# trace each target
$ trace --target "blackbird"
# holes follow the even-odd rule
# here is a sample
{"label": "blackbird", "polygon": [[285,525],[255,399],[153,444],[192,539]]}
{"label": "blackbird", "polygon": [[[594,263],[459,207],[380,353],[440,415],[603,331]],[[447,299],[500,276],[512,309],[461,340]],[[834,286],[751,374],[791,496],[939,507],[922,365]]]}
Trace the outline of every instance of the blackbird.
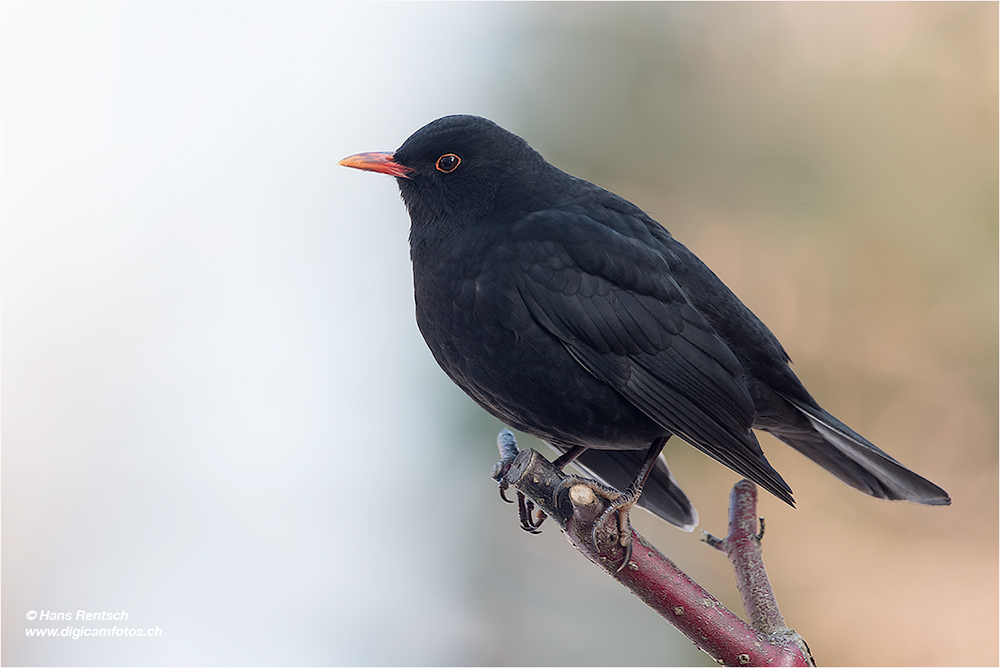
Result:
{"label": "blackbird", "polygon": [[455,115],[433,121],[410,136],[395,153],[362,153],[343,159],[341,165],[395,176],[411,220],[410,245],[418,326],[433,356],[448,376],[483,408],[510,426],[540,438],[563,454],[555,462],[561,467],[572,461],[606,484],[590,483],[618,515],[623,546],[629,541],[628,513],[635,502],[672,524],[689,531],[697,524],[697,512],[671,476],[661,450],[673,434],[792,505],[792,490],[766,459],[752,429],[768,431],[856,489],[875,497],[931,505],[950,505],[947,492],[908,469],[819,406],[792,371],[789,357],[773,334],[704,263],[640,208],[607,190],[557,169],[520,138],[483,117]]}

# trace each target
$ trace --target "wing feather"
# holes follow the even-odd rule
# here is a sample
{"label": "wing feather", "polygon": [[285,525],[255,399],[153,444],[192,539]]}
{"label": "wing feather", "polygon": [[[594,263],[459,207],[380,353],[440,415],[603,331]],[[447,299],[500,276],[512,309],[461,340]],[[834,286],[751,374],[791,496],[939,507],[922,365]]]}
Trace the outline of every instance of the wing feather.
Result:
{"label": "wing feather", "polygon": [[[561,342],[582,367],[610,386],[667,430],[678,435],[727,466],[791,503],[791,490],[767,462],[752,431],[754,408],[738,359],[703,316],[689,302],[672,277],[665,254],[582,213],[567,217],[565,210],[556,214],[542,211],[529,216],[524,227],[534,237],[544,233],[549,244],[524,244],[519,255],[522,269],[518,292],[536,322]],[[588,227],[587,244],[576,243],[581,226]],[[531,259],[531,252],[543,247],[545,256]]]}

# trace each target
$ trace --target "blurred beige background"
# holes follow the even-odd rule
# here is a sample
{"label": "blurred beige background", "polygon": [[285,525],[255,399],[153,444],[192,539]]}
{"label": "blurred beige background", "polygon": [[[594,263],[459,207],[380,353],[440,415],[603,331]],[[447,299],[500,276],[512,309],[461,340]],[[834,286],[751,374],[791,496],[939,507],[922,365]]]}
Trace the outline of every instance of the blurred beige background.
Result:
{"label": "blurred beige background", "polygon": [[[565,168],[636,200],[704,259],[780,337],[813,394],[830,410],[952,493],[955,503],[948,511],[877,503],[828,482],[826,474],[770,438],[764,449],[796,490],[797,511],[767,499],[761,511],[769,518],[765,551],[785,617],[807,639],[821,665],[900,665],[993,663],[997,662],[997,18],[995,5],[785,3],[777,5],[602,5],[569,11],[557,6],[538,10],[544,28],[520,45],[518,62],[538,64],[522,98],[524,124],[546,139],[545,153]],[[702,457],[676,445],[675,472],[701,511],[703,528],[723,533],[726,473],[704,463]],[[667,550],[700,574],[727,575],[693,542],[666,539]]]}
{"label": "blurred beige background", "polygon": [[[483,114],[524,137],[559,167],[616,191],[651,213],[710,265],[783,342],[803,380],[823,406],[953,495],[950,509],[881,503],[855,493],[777,441],[761,439],[769,458],[795,490],[798,509],[764,497],[765,557],[785,620],[806,638],[820,665],[996,665],[998,658],[998,19],[996,3],[165,3],[7,3],[3,10],[2,340],[2,663],[15,665],[712,665],[708,658],[572,550],[554,529],[528,537],[489,479],[498,423],[481,412],[437,370],[413,323],[404,211],[392,181],[335,167],[350,152],[393,149],[422,124],[447,113]],[[135,626],[163,628],[159,639],[25,638],[29,610],[128,610]],[[740,603],[726,559],[688,535],[636,512],[636,527],[698,581],[737,611]],[[701,512],[701,529],[723,534],[732,473],[678,441],[668,453],[675,475]]]}

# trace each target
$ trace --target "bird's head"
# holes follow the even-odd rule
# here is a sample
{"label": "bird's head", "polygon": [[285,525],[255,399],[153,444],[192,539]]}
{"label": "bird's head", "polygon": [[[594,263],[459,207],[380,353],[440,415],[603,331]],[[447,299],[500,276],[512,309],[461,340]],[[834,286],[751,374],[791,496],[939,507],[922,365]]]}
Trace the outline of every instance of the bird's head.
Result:
{"label": "bird's head", "polygon": [[439,224],[454,225],[473,220],[493,220],[501,210],[505,217],[525,212],[543,191],[539,186],[542,174],[555,170],[522,139],[484,118],[466,115],[453,115],[437,119],[416,131],[395,153],[364,153],[351,156],[339,162],[343,166],[395,175],[414,226]]}

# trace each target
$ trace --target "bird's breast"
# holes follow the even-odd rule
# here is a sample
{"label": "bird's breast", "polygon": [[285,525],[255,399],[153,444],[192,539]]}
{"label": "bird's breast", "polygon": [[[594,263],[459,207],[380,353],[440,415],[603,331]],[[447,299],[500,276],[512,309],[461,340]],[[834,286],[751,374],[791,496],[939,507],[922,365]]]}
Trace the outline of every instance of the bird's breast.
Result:
{"label": "bird's breast", "polygon": [[414,255],[414,277],[417,325],[438,364],[471,398],[507,424],[552,442],[615,449],[638,449],[646,447],[652,437],[663,432],[609,386],[583,369],[559,340],[536,322],[518,289],[518,273],[522,271],[513,248],[497,243],[485,252],[458,254],[442,253],[426,262]]}
{"label": "bird's breast", "polygon": [[417,320],[419,328],[436,359],[450,373],[466,373],[475,362],[497,354],[502,350],[508,355],[517,344],[518,331],[526,326],[526,318],[530,318],[509,272],[503,270],[504,261],[513,259],[512,253],[501,247],[484,252],[454,252],[444,249],[431,257],[414,257],[414,282]]}

